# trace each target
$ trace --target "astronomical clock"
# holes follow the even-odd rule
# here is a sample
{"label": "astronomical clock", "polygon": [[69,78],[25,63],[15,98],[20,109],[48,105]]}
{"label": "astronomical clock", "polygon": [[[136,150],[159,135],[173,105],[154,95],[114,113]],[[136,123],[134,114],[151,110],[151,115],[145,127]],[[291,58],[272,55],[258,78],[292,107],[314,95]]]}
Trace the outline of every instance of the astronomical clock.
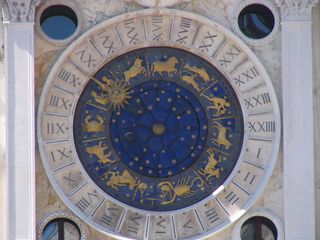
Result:
{"label": "astronomical clock", "polygon": [[255,202],[267,183],[276,161],[280,134],[280,125],[278,104],[269,77],[257,58],[246,45],[228,30],[209,19],[187,12],[165,9],[149,9],[117,16],[95,26],[72,43],[62,54],[51,70],[42,92],[38,113],[38,142],[42,160],[51,183],[61,199],[82,220],[100,232],[118,239],[201,239],[210,236],[228,226],[244,214]]}

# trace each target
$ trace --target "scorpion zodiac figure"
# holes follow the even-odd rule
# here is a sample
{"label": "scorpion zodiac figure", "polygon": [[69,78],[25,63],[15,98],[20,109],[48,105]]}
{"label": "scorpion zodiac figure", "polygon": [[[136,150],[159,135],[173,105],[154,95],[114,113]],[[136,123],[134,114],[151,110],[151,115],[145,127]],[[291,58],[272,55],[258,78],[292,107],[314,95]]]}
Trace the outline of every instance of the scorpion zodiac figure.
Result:
{"label": "scorpion zodiac figure", "polygon": [[221,169],[217,167],[218,163],[220,163],[222,160],[222,156],[220,155],[218,160],[215,159],[213,150],[212,149],[208,149],[207,152],[209,156],[208,161],[208,162],[205,167],[199,170],[198,169],[198,173],[205,177],[207,181],[212,177],[214,177],[219,178]]}
{"label": "scorpion zodiac figure", "polygon": [[101,116],[97,115],[94,117],[90,114],[86,116],[84,121],[86,122],[82,123],[83,130],[87,132],[97,132],[104,131],[105,127],[104,123],[104,119]]}
{"label": "scorpion zodiac figure", "polygon": [[166,205],[173,204],[176,198],[179,197],[183,197],[187,198],[190,197],[195,194],[195,191],[192,189],[194,184],[198,181],[199,181],[197,187],[201,188],[204,184],[203,180],[199,177],[194,178],[192,181],[190,175],[179,180],[175,187],[172,183],[168,181],[164,182],[160,182],[158,185],[161,191],[161,193],[160,197],[162,201],[161,203],[162,205]]}
{"label": "scorpion zodiac figure", "polygon": [[232,143],[231,142],[227,140],[227,132],[228,128],[230,131],[231,129],[227,127],[225,127],[220,123],[216,121],[212,123],[214,124],[213,125],[212,128],[214,128],[218,129],[218,137],[216,139],[214,138],[211,139],[212,142],[218,144],[218,146],[222,145],[226,147],[227,151],[232,145]]}

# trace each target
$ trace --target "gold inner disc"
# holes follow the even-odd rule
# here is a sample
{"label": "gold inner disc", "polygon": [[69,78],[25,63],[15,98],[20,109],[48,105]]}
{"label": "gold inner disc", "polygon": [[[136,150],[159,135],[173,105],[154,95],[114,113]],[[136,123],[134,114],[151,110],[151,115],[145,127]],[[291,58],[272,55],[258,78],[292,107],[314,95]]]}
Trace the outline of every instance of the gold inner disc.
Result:
{"label": "gold inner disc", "polygon": [[153,133],[156,135],[163,135],[165,131],[165,126],[161,123],[157,123],[153,125]]}

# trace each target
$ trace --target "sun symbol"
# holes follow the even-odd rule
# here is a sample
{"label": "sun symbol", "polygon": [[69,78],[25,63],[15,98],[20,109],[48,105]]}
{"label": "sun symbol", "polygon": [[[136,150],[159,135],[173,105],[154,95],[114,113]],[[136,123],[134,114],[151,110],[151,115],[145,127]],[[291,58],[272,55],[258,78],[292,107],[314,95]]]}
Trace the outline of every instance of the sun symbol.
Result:
{"label": "sun symbol", "polygon": [[130,87],[127,86],[124,82],[120,81],[115,81],[111,84],[110,84],[108,89],[104,89],[107,93],[110,103],[114,110],[119,110],[125,106],[127,103],[128,105],[128,101],[131,97],[130,94],[131,92]]}

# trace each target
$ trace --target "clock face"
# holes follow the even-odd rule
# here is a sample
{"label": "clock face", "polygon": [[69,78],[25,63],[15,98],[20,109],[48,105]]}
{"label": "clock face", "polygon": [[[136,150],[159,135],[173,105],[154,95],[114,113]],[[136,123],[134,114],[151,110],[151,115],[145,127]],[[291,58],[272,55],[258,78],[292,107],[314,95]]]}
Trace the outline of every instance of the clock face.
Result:
{"label": "clock face", "polygon": [[42,94],[38,116],[38,138],[41,156],[49,178],[55,189],[68,206],[87,223],[107,234],[120,238],[151,239],[172,239],[203,238],[223,228],[241,216],[253,203],[263,189],[273,169],[277,156],[280,129],[278,107],[275,95],[266,72],[248,48],[229,32],[211,21],[190,13],[170,10],[159,10],[156,15],[151,9],[116,17],[95,27],[71,45],[60,58],[51,71]]}

